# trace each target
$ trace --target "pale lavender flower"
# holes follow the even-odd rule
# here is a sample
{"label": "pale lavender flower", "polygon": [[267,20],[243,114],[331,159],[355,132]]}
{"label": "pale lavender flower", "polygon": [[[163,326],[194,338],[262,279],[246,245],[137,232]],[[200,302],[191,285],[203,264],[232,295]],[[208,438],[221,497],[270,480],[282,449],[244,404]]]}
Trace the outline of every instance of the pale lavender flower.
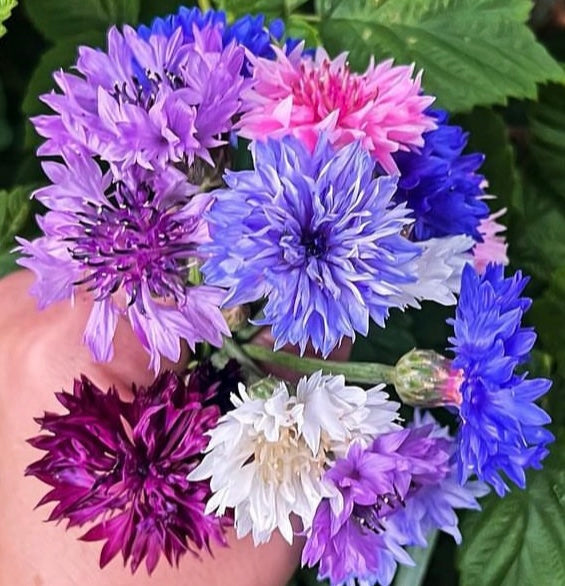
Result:
{"label": "pale lavender flower", "polygon": [[157,173],[131,167],[118,182],[108,173],[104,173],[90,157],[67,152],[64,163],[44,162],[44,170],[53,183],[34,194],[50,211],[38,221],[44,235],[31,242],[19,238],[21,257],[18,263],[34,271],[38,279],[32,288],[41,308],[62,299],[71,299],[79,286],[83,286],[94,294],[94,303],[83,337],[97,360],[106,361],[113,357],[113,339],[118,320],[125,316],[151,357],[150,367],[159,370],[161,354],[174,362],[180,358],[180,340],[184,338],[193,349],[196,342],[207,341],[218,346],[222,344],[222,334],[230,335],[219,308],[224,295],[221,290],[209,286],[187,287],[189,269],[200,262],[196,247],[207,239],[207,228],[202,216],[210,201],[206,194],[195,194],[182,173],[171,169]]}
{"label": "pale lavender flower", "polygon": [[112,164],[116,174],[134,163],[149,169],[162,168],[170,162],[188,167],[198,156],[213,165],[211,149],[223,145],[241,106],[240,93],[248,83],[241,73],[245,55],[243,48],[234,42],[224,48],[221,30],[213,26],[200,30],[195,28],[192,40],[186,42],[181,25],[169,36],[155,34],[144,38],[131,27],[124,27],[123,32],[114,27],[109,30],[107,52],[84,46],[80,48],[76,68],[78,75],[58,71],[53,76],[61,92],[46,94],[40,97],[56,114],[34,117],[33,122],[38,132],[48,140],[37,151],[42,155],[57,155],[70,146],[101,157]]}

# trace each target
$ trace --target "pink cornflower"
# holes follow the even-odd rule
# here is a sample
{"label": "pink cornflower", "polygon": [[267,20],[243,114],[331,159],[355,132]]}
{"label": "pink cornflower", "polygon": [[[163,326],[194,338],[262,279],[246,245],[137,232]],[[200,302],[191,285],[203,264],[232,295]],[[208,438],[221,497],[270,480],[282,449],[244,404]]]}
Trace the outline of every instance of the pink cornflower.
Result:
{"label": "pink cornflower", "polygon": [[391,154],[400,151],[409,151],[424,145],[423,133],[436,127],[435,120],[425,112],[435,98],[421,94],[421,71],[413,78],[414,66],[393,66],[392,59],[375,65],[373,58],[364,74],[350,72],[346,52],[331,60],[323,48],[317,49],[314,59],[302,55],[303,46],[299,46],[288,55],[274,47],[276,57],[274,61],[249,55],[253,68],[254,85],[242,93],[245,113],[240,122],[240,135],[250,139],[275,138],[290,134],[300,138],[312,151],[320,133],[325,132],[334,146],[342,147],[358,139],[388,173],[397,173],[398,169]]}
{"label": "pink cornflower", "polygon": [[476,270],[479,274],[483,274],[489,262],[500,264],[507,265],[509,261],[507,254],[508,245],[504,236],[499,233],[506,231],[505,226],[495,221],[507,212],[506,207],[495,213],[491,214],[488,218],[481,220],[478,229],[484,241],[477,243],[473,249],[473,263]]}

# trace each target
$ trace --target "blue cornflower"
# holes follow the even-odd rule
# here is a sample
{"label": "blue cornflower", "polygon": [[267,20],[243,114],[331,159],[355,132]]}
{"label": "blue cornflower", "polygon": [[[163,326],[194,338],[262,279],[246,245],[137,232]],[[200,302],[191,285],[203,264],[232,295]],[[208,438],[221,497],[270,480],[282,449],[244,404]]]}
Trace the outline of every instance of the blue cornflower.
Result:
{"label": "blue cornflower", "polygon": [[505,279],[503,266],[490,264],[483,275],[477,275],[469,264],[463,271],[461,292],[455,318],[448,321],[454,328],[454,335],[450,340],[455,356],[452,365],[460,379],[460,412],[461,424],[458,436],[458,457],[459,479],[462,483],[472,474],[492,485],[501,497],[509,489],[501,473],[520,487],[525,488],[525,469],[540,468],[542,459],[548,454],[547,445],[555,438],[544,426],[551,421],[549,415],[533,402],[548,391],[552,382],[542,378],[529,379],[526,374],[516,374],[516,368],[525,363],[536,338],[534,329],[521,327],[522,316],[531,304],[531,299],[520,296],[528,280],[519,272]]}
{"label": "blue cornflower", "polygon": [[425,143],[419,152],[399,152],[394,155],[400,174],[396,199],[407,204],[414,212],[413,238],[418,241],[438,237],[460,234],[466,234],[478,241],[482,241],[478,227],[481,220],[488,218],[489,208],[483,200],[484,192],[481,186],[484,180],[483,176],[477,173],[484,159],[484,155],[479,153],[463,155],[462,151],[466,148],[468,135],[458,126],[448,124],[448,114],[441,110],[428,111],[437,120],[438,128],[424,134]]}
{"label": "blue cornflower", "polygon": [[208,215],[211,240],[203,249],[210,257],[202,269],[208,283],[229,288],[226,305],[236,305],[267,297],[263,318],[258,323],[272,326],[277,349],[288,343],[299,344],[302,352],[309,341],[326,356],[345,336],[354,337],[355,332],[367,335],[370,317],[382,327],[391,307],[401,305],[398,295],[406,284],[416,281],[412,261],[420,252],[418,247],[400,234],[410,221],[407,217],[410,211],[403,205],[390,203],[396,188],[396,178],[386,176],[375,179],[373,175],[374,163],[371,156],[356,142],[336,152],[323,135],[312,153],[295,137],[252,144],[254,171],[227,172],[225,180],[229,188],[215,192],[215,201]]}
{"label": "blue cornflower", "polygon": [[[229,25],[225,11],[209,10],[205,12],[196,7],[191,8],[181,7],[177,14],[154,19],[150,26],[141,25],[138,29],[140,36],[147,39],[153,34],[158,34],[170,37],[179,26],[183,29],[185,43],[194,41],[194,27],[201,30],[209,26],[221,29],[224,47],[234,40],[239,44],[245,46],[256,56],[270,59],[274,59],[275,55],[271,44],[281,44],[285,31],[284,22],[280,19],[273,20],[267,24],[264,15],[260,14],[255,16],[247,15],[241,17]],[[297,46],[300,41],[296,39],[287,39],[285,43],[285,49],[289,52]],[[249,64],[246,60],[244,67],[244,74],[250,74]]]}

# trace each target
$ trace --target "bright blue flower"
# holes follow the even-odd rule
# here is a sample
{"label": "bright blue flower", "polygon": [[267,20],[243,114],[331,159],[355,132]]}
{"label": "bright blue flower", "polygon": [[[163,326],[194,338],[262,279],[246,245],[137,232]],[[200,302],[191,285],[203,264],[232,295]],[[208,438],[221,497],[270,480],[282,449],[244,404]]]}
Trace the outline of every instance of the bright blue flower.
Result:
{"label": "bright blue flower", "polygon": [[460,414],[461,422],[458,438],[459,481],[463,482],[472,474],[492,485],[501,497],[509,489],[501,473],[520,487],[525,488],[525,470],[530,467],[540,469],[543,458],[548,454],[547,446],[554,438],[544,425],[550,423],[550,416],[533,402],[548,391],[552,382],[542,378],[529,379],[526,374],[516,374],[516,369],[527,361],[529,353],[537,337],[533,329],[521,327],[522,316],[531,304],[531,299],[520,296],[528,280],[519,273],[505,279],[503,266],[490,264],[483,275],[477,275],[469,264],[463,271],[461,292],[455,319],[449,320],[454,328],[454,337],[450,338],[455,357],[452,367],[459,369],[462,378]]}
{"label": "bright blue flower", "polygon": [[[153,34],[159,34],[170,37],[179,26],[183,29],[185,41],[190,43],[194,38],[194,27],[200,30],[206,27],[211,26],[221,29],[224,47],[234,40],[246,47],[256,56],[272,59],[276,56],[271,45],[282,43],[285,31],[284,22],[277,18],[266,25],[264,15],[260,14],[255,16],[249,15],[242,16],[231,24],[228,23],[226,13],[222,11],[209,10],[204,13],[197,7],[189,8],[181,7],[177,13],[163,18],[156,18],[149,27],[144,25],[140,26],[138,30],[141,36],[146,39]],[[290,52],[300,41],[296,39],[287,39],[285,43],[285,51]],[[248,63],[246,62],[245,73],[249,74]]]}
{"label": "bright blue flower", "polygon": [[419,247],[401,235],[409,213],[406,206],[390,203],[396,188],[396,179],[386,176],[375,179],[373,175],[374,163],[369,154],[356,142],[336,153],[323,136],[311,154],[299,139],[287,137],[282,140],[252,144],[255,171],[227,172],[225,179],[229,188],[215,192],[215,201],[208,215],[212,242],[203,249],[211,256],[202,269],[207,281],[229,289],[226,305],[236,305],[267,297],[263,319],[257,323],[271,325],[278,349],[287,343],[299,344],[303,352],[309,341],[326,356],[340,342],[343,336],[354,337],[356,331],[367,335],[370,317],[382,327],[391,307],[399,306],[398,295],[403,285],[414,281],[412,260],[420,253]]}
{"label": "bright blue flower", "polygon": [[445,111],[438,110],[429,112],[437,119],[438,128],[424,134],[425,143],[420,152],[398,152],[394,157],[400,171],[399,187],[396,197],[398,201],[405,202],[414,212],[413,238],[418,241],[447,235],[466,234],[478,241],[482,241],[478,229],[479,221],[489,216],[489,208],[482,199],[484,192],[481,186],[485,178],[477,172],[484,159],[484,155],[477,153],[465,155],[461,154],[467,145],[467,134],[458,126],[448,124],[448,115]]}

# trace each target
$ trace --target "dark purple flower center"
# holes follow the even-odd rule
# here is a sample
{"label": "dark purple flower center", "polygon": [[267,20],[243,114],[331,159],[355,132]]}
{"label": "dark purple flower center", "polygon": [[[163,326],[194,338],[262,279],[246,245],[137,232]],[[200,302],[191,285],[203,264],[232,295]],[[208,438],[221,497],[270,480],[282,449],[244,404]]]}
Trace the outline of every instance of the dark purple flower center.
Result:
{"label": "dark purple flower center", "polygon": [[352,516],[360,525],[374,532],[379,533],[385,530],[382,519],[393,513],[399,508],[405,506],[405,501],[403,497],[395,487],[394,492],[378,495],[376,504],[368,506],[355,504],[353,508]]}
{"label": "dark purple flower center", "polygon": [[97,206],[89,203],[91,209],[78,214],[80,218],[77,236],[67,238],[71,257],[83,265],[86,276],[75,284],[89,283],[89,289],[98,291],[98,299],[106,298],[124,286],[131,302],[135,301],[141,283],[147,283],[152,294],[165,297],[172,296],[179,301],[184,295],[184,279],[190,266],[189,260],[196,247],[188,238],[199,218],[184,218],[181,224],[174,215],[180,205],[176,202],[168,207],[154,203],[154,194],[148,186],[141,185],[136,193],[132,192],[121,183],[115,185],[115,194],[108,196],[108,204]]}
{"label": "dark purple flower center", "polygon": [[319,258],[325,254],[326,250],[326,240],[324,235],[318,232],[311,234],[312,233],[307,233],[303,235],[301,240],[301,244],[304,248],[305,253],[306,257],[310,258],[312,257]]}
{"label": "dark purple flower center", "polygon": [[164,68],[164,78],[160,74],[149,69],[142,70],[137,66],[138,74],[133,76],[130,85],[126,82],[116,82],[114,86],[112,95],[119,104],[125,103],[134,104],[142,107],[148,111],[155,103],[161,87],[163,83],[175,90],[185,87],[185,83],[182,77]]}

